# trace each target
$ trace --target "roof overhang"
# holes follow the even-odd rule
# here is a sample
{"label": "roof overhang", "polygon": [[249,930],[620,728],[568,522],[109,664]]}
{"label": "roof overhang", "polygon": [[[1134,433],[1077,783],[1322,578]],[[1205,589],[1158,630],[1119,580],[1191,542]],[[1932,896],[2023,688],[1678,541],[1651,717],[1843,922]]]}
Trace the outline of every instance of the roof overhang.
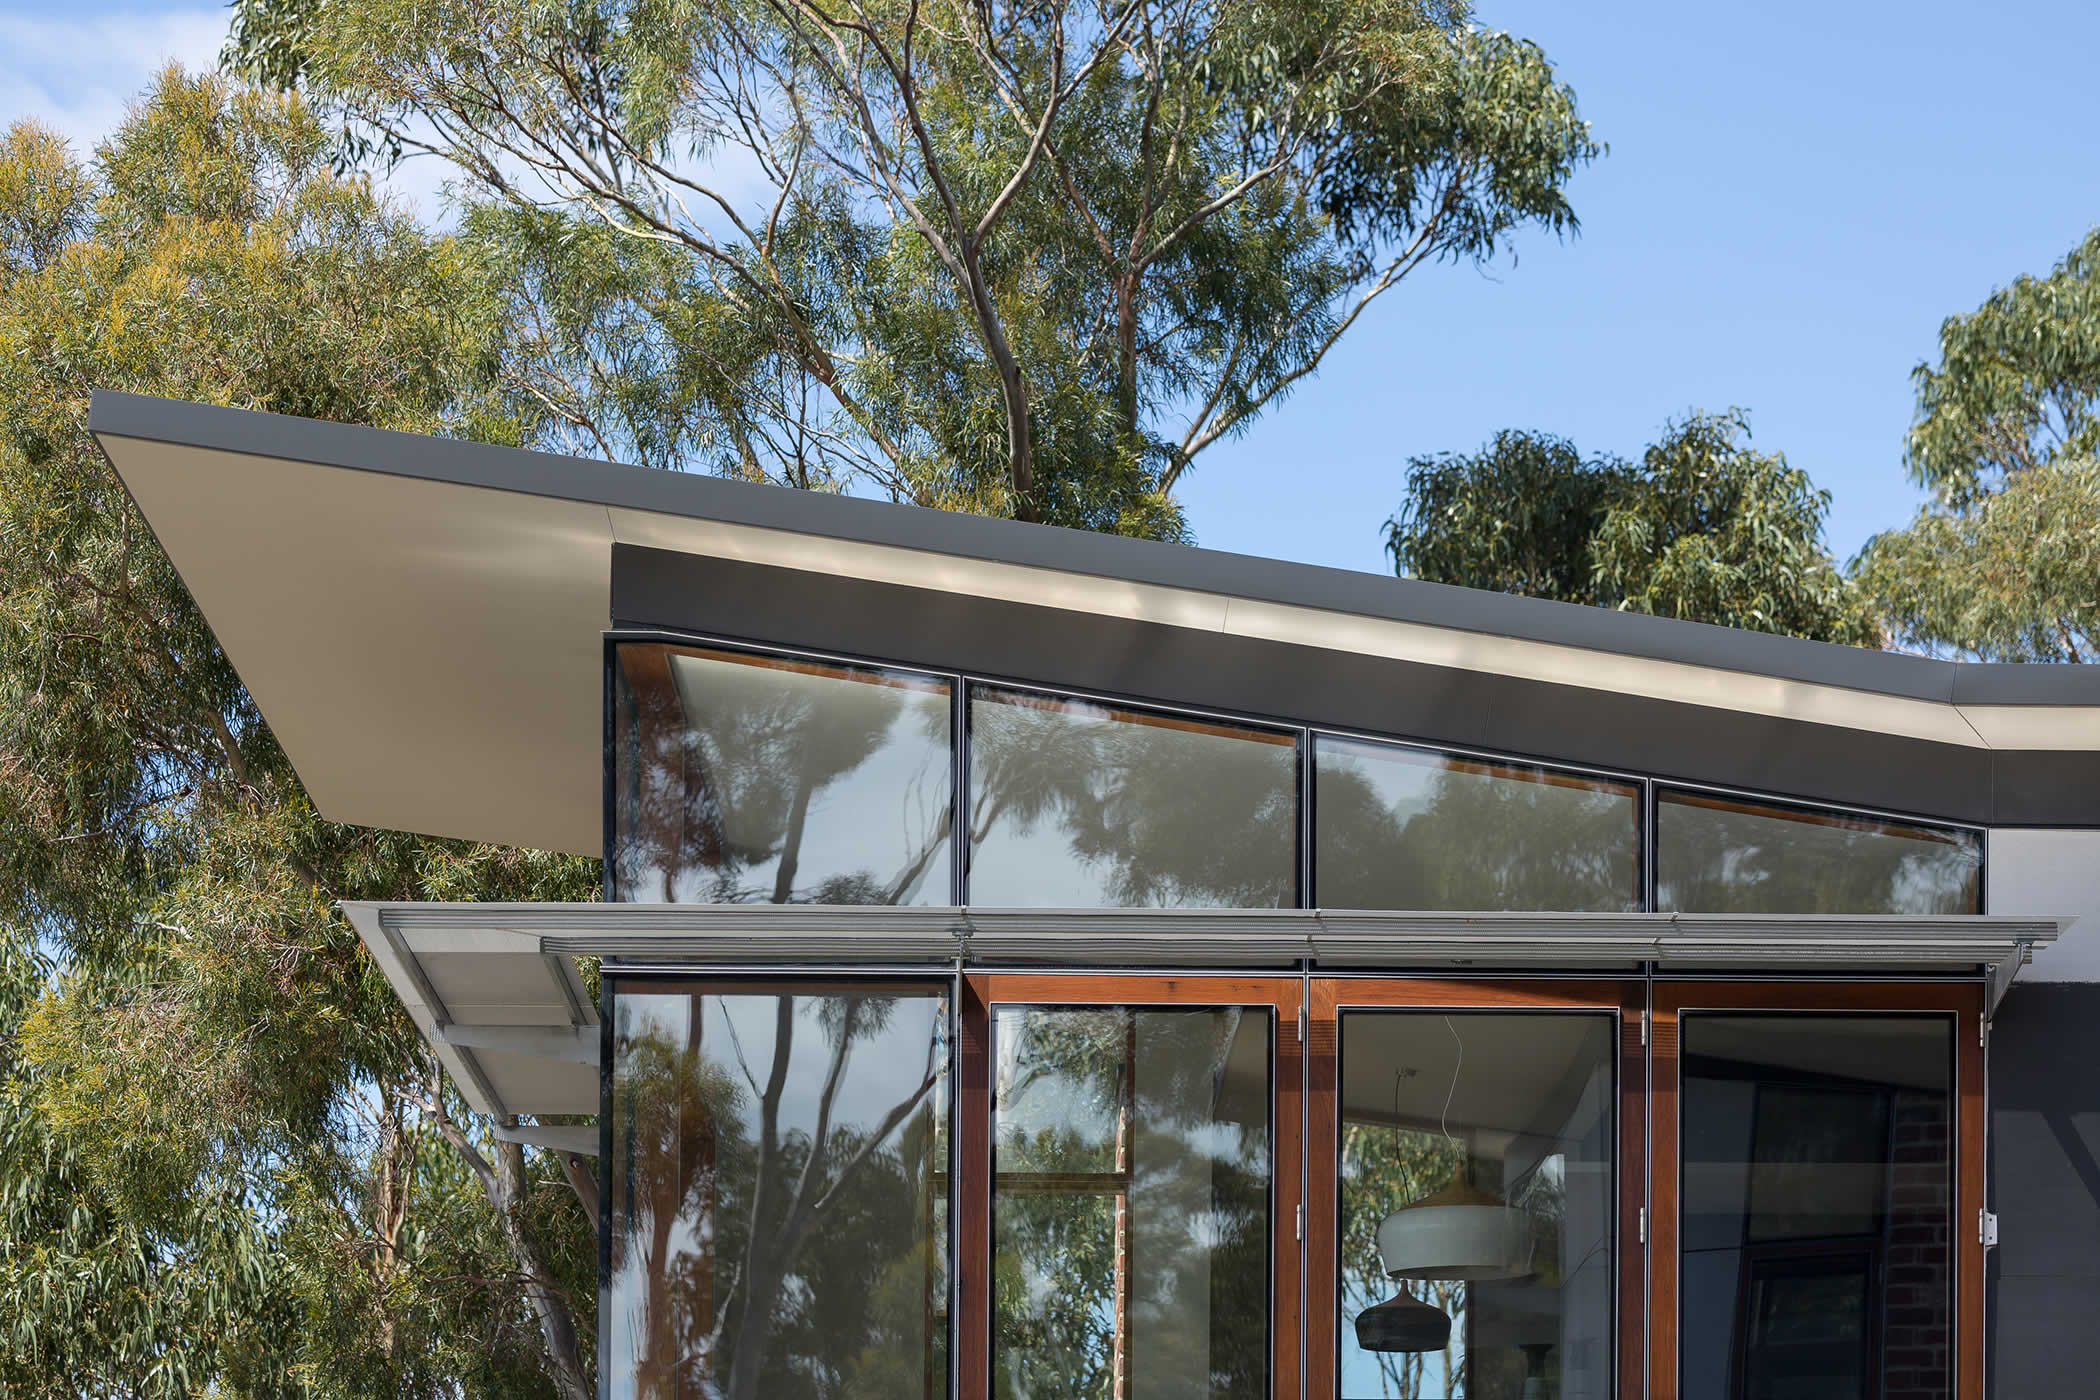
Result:
{"label": "roof overhang", "polygon": [[472,1106],[493,1115],[595,1113],[598,1105],[599,1024],[571,960],[597,956],[628,970],[861,968],[928,971],[991,966],[1419,971],[1442,974],[1551,970],[1632,972],[1649,963],[1667,974],[1752,972],[1969,975],[1989,978],[1991,1008],[2036,948],[2055,941],[2069,920],[2031,917],[1781,916],[1627,914],[1437,913],[1322,910],[1045,910],[745,905],[345,903],[343,909]]}
{"label": "roof overhang", "polygon": [[[2100,667],[1969,666],[1384,577],[462,442],[97,391],[89,426],[173,561],[324,816],[351,823],[596,855],[602,843],[602,632],[615,622],[615,553],[674,555],[740,570],[780,596],[798,579],[883,597],[882,636],[855,635],[857,653],[967,668],[972,658],[933,654],[959,633],[955,609],[973,610],[982,631],[1063,637],[1073,659],[1099,656],[1113,627],[1203,642],[1213,675],[1274,670],[1273,657],[1387,664],[1366,693],[1418,689],[1453,683],[1440,715],[1395,732],[1612,766],[1636,766],[1658,714],[1681,714],[1687,736],[1731,720],[1737,728],[1705,744],[1804,776],[1779,790],[1973,821],[2100,822],[2100,795],[2076,773],[2100,774]],[[1595,754],[1573,737],[1556,747],[1548,718],[1573,712],[1553,696],[1602,696],[1629,712]],[[686,591],[682,622],[752,639],[758,625]],[[1939,773],[1912,803],[1869,793],[1874,774],[1923,765]],[[1131,662],[1119,671],[1140,699],[1172,682]],[[1698,773],[1674,758],[1650,770],[1747,785],[1739,772]],[[2026,814],[2004,807],[2023,782],[2047,797]],[[2020,783],[1993,777],[1991,759],[2027,758]],[[798,605],[810,646],[820,625],[804,592]],[[1308,677],[1301,692],[1318,697],[1337,686]],[[1504,731],[1468,729],[1493,711]],[[1124,651],[1165,654],[1148,640]]]}

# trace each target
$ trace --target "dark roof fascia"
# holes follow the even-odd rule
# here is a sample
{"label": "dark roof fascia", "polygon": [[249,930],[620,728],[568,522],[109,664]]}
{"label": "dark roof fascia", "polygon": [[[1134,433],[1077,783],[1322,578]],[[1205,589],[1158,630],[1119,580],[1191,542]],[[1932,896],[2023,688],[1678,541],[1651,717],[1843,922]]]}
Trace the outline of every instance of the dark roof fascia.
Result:
{"label": "dark roof fascia", "polygon": [[2002,705],[2100,705],[2100,666],[1965,663],[1849,647],[1684,621],[1232,553],[507,447],[96,389],[88,416],[91,433],[364,471],[970,558],[1725,670],[1926,701]]}

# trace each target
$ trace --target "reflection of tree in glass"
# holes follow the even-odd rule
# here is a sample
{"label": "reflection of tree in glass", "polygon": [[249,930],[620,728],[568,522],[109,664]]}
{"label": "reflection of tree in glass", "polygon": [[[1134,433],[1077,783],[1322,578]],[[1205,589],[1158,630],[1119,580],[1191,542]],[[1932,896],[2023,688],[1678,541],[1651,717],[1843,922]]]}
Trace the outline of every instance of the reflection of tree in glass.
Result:
{"label": "reflection of tree in glass", "polygon": [[[1463,1160],[1463,1148],[1450,1137],[1377,1124],[1344,1122],[1341,1137],[1341,1326],[1345,1360],[1346,1400],[1428,1400],[1432,1397],[1455,1400],[1467,1394],[1467,1359],[1464,1353],[1466,1285],[1452,1281],[1393,1281],[1386,1276],[1377,1246],[1377,1228],[1392,1211],[1447,1184]],[[1452,1345],[1438,1353],[1359,1352],[1353,1339],[1356,1314],[1404,1290],[1453,1318]],[[1379,1389],[1368,1393],[1361,1390],[1368,1373],[1375,1374]]]}
{"label": "reflection of tree in glass", "polygon": [[1696,912],[1900,913],[1916,915],[1978,912],[1979,848],[1967,835],[1876,821],[1810,814],[1800,820],[1779,809],[1753,809],[1727,799],[1668,797],[1658,804],[1658,908]]}
{"label": "reflection of tree in glass", "polygon": [[[1628,911],[1639,907],[1638,806],[1627,787],[1567,779],[1539,770],[1411,755],[1391,756],[1322,740],[1317,785],[1317,900],[1328,908]],[[1380,790],[1378,780],[1410,779],[1422,802],[1411,812]]]}
{"label": "reflection of tree in glass", "polygon": [[[1241,1021],[1237,1011],[1139,1012],[1114,1009],[1030,1011],[1002,1017],[998,1034],[1018,1038],[997,1085],[993,1394],[1003,1400],[1116,1400],[1119,1363],[1127,1396],[1132,1373],[1207,1378],[1207,1394],[1225,1400],[1263,1396],[1268,1376],[1268,1191],[1270,1176],[1266,1082],[1243,1103],[1229,1102],[1222,1070]],[[1127,1253],[1121,1270],[1116,1259],[1119,1210]]]}
{"label": "reflection of tree in glass", "polygon": [[[798,683],[709,686],[705,703],[686,706],[671,675],[672,658],[659,648],[622,648],[623,699],[628,711],[617,867],[623,897],[722,903],[894,904],[912,901],[947,852],[949,704],[945,688],[881,672],[833,668],[820,687],[809,684],[803,668],[706,658],[693,662],[696,676],[730,666],[794,677]],[[862,771],[880,752],[903,743],[925,750],[914,776],[894,790],[855,792],[856,820],[878,822],[893,805],[899,826],[893,863],[884,869],[838,869],[841,852],[806,849],[811,805]]]}
{"label": "reflection of tree in glass", "polygon": [[1295,903],[1295,747],[1261,732],[1163,718],[1045,697],[979,692],[972,705],[970,834],[973,848],[1000,832],[1026,835],[1046,824],[1063,837],[1070,855],[1069,903],[1138,906],[1283,907]]}
{"label": "reflection of tree in glass", "polygon": [[[925,1400],[930,1378],[945,1378],[945,1207],[934,1177],[944,1155],[933,1099],[941,1068],[939,1037],[927,1037],[924,1078],[901,1102],[846,1106],[839,1099],[854,1048],[891,1049],[881,1044],[898,998],[781,996],[774,1001],[771,1052],[737,1039],[725,998],[713,998],[734,1049],[724,1062],[701,1049],[699,998],[685,1045],[656,1030],[622,1043],[615,1094],[626,1220],[614,1236],[614,1273],[629,1301],[622,1311],[636,1328],[636,1394],[642,1400],[887,1398]],[[791,1107],[789,1066],[798,1031],[823,1037],[823,1071],[812,1103]]]}

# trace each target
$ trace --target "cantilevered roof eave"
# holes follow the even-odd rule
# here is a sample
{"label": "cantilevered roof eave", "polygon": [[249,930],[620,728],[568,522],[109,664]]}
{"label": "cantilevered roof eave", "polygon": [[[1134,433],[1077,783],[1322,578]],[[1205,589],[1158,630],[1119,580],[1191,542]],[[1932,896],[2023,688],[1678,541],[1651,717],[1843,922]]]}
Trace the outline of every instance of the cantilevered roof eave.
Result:
{"label": "cantilevered roof eave", "polygon": [[[348,822],[596,855],[601,837],[602,690],[599,634],[614,621],[611,580],[616,550],[674,551],[857,588],[903,587],[912,597],[1175,629],[1227,649],[1274,645],[1648,700],[1683,710],[1887,736],[1969,753],[2061,751],[2100,756],[2100,667],[1980,667],[1340,570],[499,447],[99,391],[89,425],[192,591],[324,814]],[[1621,768],[1619,759],[1547,755]]]}
{"label": "cantilevered roof eave", "polygon": [[538,496],[680,519],[708,521],[1117,580],[1776,677],[1884,695],[1953,704],[2059,706],[2100,705],[2100,667],[1996,665],[1869,650],[1677,619],[1077,530],[451,439],[100,390],[92,396],[89,429],[99,438],[130,438]]}

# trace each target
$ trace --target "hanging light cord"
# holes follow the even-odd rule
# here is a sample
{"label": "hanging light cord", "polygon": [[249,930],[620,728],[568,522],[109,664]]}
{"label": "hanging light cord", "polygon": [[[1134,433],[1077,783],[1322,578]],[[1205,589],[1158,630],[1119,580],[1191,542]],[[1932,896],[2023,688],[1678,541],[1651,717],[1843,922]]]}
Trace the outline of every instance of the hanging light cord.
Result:
{"label": "hanging light cord", "polygon": [[[1459,1141],[1448,1131],[1448,1113],[1455,1096],[1455,1090],[1462,1070],[1464,1050],[1462,1039],[1448,1015],[1442,1018],[1447,1029],[1452,1035],[1457,1046],[1457,1059],[1440,1116],[1440,1134],[1451,1141]],[[1396,1074],[1395,1078],[1393,1114],[1396,1124],[1401,1117],[1401,1090],[1404,1074]]]}
{"label": "hanging light cord", "polygon": [[1455,1142],[1448,1130],[1448,1114],[1462,1068],[1464,1051],[1463,1042],[1449,1016],[1443,1018],[1447,1029],[1452,1035],[1457,1045],[1457,1059],[1440,1118],[1440,1130],[1443,1136]]}

